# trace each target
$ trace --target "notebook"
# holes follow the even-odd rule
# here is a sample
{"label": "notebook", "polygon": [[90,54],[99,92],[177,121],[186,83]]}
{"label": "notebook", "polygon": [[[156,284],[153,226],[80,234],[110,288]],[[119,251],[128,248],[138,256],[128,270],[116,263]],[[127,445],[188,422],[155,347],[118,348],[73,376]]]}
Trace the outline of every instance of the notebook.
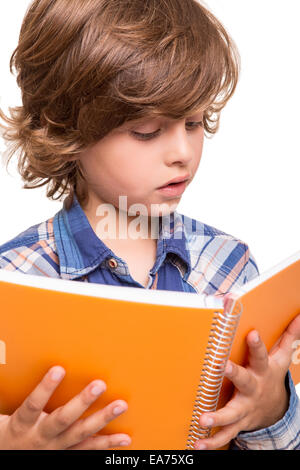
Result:
{"label": "notebook", "polygon": [[[105,380],[108,389],[82,414],[83,418],[105,406],[115,399],[124,399],[128,404],[128,410],[110,423],[97,434],[128,433],[133,441],[126,449],[167,450],[192,449],[196,439],[214,434],[218,429],[200,428],[198,420],[203,411],[213,411],[225,405],[233,393],[232,383],[223,376],[223,361],[229,359],[243,365],[247,358],[246,335],[253,328],[258,329],[269,350],[293,318],[300,312],[300,251],[292,256],[226,296],[210,296],[194,293],[154,290],[132,287],[104,285],[36,276],[0,270],[1,319],[0,338],[0,413],[10,414],[18,407],[53,365],[62,365],[67,373],[44,409],[48,413],[67,402],[94,379]],[[290,369],[295,383],[300,383],[300,367],[295,360]]]}

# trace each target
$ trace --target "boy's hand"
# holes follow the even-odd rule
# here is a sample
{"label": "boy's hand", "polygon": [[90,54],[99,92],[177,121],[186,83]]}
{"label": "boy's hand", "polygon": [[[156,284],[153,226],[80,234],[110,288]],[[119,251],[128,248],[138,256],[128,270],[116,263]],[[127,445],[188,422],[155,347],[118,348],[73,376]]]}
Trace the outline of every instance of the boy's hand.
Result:
{"label": "boy's hand", "polygon": [[90,383],[85,389],[63,406],[56,409],[50,415],[42,411],[65,374],[64,369],[58,365],[49,370],[42,380],[16,411],[11,416],[5,415],[0,415],[0,450],[16,450],[20,449],[31,450],[43,449],[56,450],[66,449],[71,450],[96,450],[130,444],[131,438],[125,434],[119,434],[92,436],[127,409],[127,403],[121,400],[117,400],[84,419],[78,420],[85,411],[99,396],[106,388],[105,383],[99,379]]}
{"label": "boy's hand", "polygon": [[[292,345],[295,340],[300,339],[300,314],[290,324],[272,348],[269,354],[261,338],[256,343],[257,333],[254,329],[247,335],[247,341],[249,348],[249,363],[245,368],[228,361],[226,366],[225,374],[236,387],[232,399],[222,408],[212,413],[202,413],[199,422],[201,426],[222,426],[220,430],[210,438],[200,439],[195,444],[195,449],[217,449],[229,443],[241,431],[253,431],[271,426],[281,419],[288,409],[289,399],[285,384],[285,378],[292,359],[294,350]],[[213,422],[209,422],[209,418],[213,419]],[[232,365],[232,371],[229,370]]]}

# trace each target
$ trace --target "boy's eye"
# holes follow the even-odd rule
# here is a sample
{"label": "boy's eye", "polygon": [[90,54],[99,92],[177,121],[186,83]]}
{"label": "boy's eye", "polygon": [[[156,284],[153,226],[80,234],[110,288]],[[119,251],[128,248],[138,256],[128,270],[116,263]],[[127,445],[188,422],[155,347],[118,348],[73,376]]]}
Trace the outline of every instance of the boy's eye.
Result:
{"label": "boy's eye", "polygon": [[[131,134],[136,138],[139,140],[149,140],[154,138],[159,135],[160,129],[157,130],[157,131],[150,133],[140,133],[135,131],[131,131]],[[198,121],[200,122],[187,122],[186,125],[189,126],[190,126],[190,130],[193,130],[203,126],[203,121]]]}

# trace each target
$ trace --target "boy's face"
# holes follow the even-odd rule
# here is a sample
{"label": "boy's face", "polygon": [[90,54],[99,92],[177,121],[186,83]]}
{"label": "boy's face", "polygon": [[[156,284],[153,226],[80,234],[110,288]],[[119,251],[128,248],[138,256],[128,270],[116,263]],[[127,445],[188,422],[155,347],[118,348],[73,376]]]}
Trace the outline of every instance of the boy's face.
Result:
{"label": "boy's face", "polygon": [[[143,204],[147,209],[148,215],[157,216],[173,212],[180,201],[183,193],[174,195],[158,189],[172,179],[179,177],[188,177],[185,187],[191,182],[198,168],[202,153],[204,135],[203,122],[203,112],[200,111],[186,119],[178,120],[171,120],[164,117],[157,117],[128,122],[113,131],[80,155],[80,164],[88,184],[89,197],[98,205],[102,203],[111,204],[119,208],[119,196],[127,196],[127,208],[136,203]],[[153,134],[144,141],[137,133]],[[159,214],[156,208],[156,204],[160,205]]]}

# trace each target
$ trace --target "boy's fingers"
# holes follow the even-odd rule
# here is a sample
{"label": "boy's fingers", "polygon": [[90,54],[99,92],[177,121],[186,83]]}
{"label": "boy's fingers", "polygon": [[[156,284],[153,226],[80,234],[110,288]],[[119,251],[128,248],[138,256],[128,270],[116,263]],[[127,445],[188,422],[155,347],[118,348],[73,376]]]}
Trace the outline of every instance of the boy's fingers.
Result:
{"label": "boy's fingers", "polygon": [[126,402],[122,400],[118,400],[111,403],[104,408],[91,415],[84,419],[78,420],[71,426],[62,433],[57,436],[57,440],[59,443],[59,448],[68,448],[81,442],[103,429],[106,425],[128,409],[128,406]]}
{"label": "boy's fingers", "polygon": [[249,333],[247,337],[247,341],[249,349],[249,355],[248,359],[251,369],[258,374],[262,373],[268,368],[269,364],[269,358],[267,349],[265,345],[261,339],[259,334],[255,329]]}
{"label": "boy's fingers", "polygon": [[227,426],[214,434],[212,437],[198,440],[194,446],[195,450],[202,450],[198,445],[205,445],[207,450],[215,450],[226,445],[230,443],[230,441],[236,437],[240,430],[239,424],[233,424],[228,426]]}
{"label": "boy's fingers", "polygon": [[275,359],[279,363],[281,367],[287,370],[291,362],[293,353],[295,352],[295,344],[300,338],[300,315],[297,315],[291,322],[272,348],[270,352],[270,356]]}
{"label": "boy's fingers", "polygon": [[106,389],[106,384],[100,380],[95,380],[63,406],[59,407],[46,417],[41,425],[41,432],[42,436],[48,439],[53,438],[64,431],[71,426],[74,422],[78,420],[81,416],[89,407]]}
{"label": "boy's fingers", "polygon": [[59,366],[55,366],[47,372],[41,381],[31,393],[27,397],[18,409],[12,414],[12,425],[16,425],[16,429],[20,429],[25,427],[29,427],[35,424],[51,396],[65,375],[65,370]]}
{"label": "boy's fingers", "polygon": [[101,450],[105,449],[118,447],[123,446],[127,446],[131,444],[131,439],[128,435],[122,434],[112,434],[114,435],[91,436],[87,439],[71,447],[67,448],[67,450]]}
{"label": "boy's fingers", "polygon": [[241,393],[248,396],[252,394],[255,388],[256,384],[254,377],[249,373],[247,369],[234,363],[228,360],[225,369],[225,375],[234,385]]}
{"label": "boy's fingers", "polygon": [[200,426],[208,427],[225,426],[235,423],[242,420],[248,412],[243,404],[237,405],[232,405],[234,398],[229,402],[228,402],[226,406],[212,413],[205,413],[201,416],[199,420]]}

